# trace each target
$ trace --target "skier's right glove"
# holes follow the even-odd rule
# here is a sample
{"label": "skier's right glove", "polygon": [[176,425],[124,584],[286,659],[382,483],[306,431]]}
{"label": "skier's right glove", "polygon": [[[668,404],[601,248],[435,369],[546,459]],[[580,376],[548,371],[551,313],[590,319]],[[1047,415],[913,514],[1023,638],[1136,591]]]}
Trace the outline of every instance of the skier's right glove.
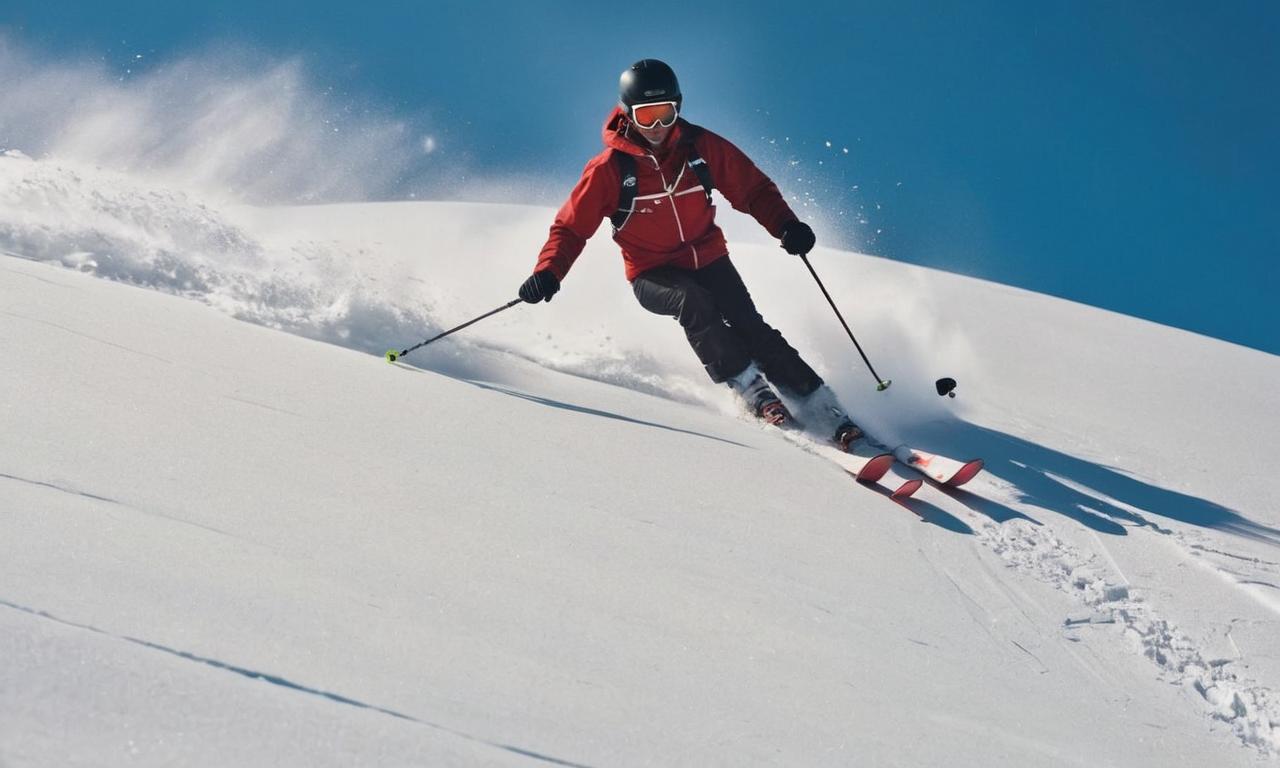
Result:
{"label": "skier's right glove", "polygon": [[519,298],[528,303],[536,303],[540,301],[550,301],[560,287],[560,280],[549,270],[544,269],[531,275],[519,288]]}
{"label": "skier's right glove", "polygon": [[794,255],[805,255],[815,246],[816,237],[811,227],[807,224],[798,220],[793,220],[784,226],[781,241],[782,248],[788,253]]}

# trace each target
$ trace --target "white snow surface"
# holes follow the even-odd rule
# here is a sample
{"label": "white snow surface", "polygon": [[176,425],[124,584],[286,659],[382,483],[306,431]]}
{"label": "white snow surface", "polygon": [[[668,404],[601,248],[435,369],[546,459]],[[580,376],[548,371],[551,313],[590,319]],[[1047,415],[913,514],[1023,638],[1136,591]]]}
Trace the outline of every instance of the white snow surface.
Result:
{"label": "white snow surface", "polygon": [[[676,325],[637,306],[603,227],[550,305],[519,305],[389,366],[381,357],[507,302],[531,266],[553,214],[547,208],[439,202],[250,209],[132,175],[9,152],[0,157],[0,754],[0,766],[145,765],[879,765],[1070,766],[1275,765],[1280,748],[1280,485],[1278,481],[1280,358],[1031,292],[822,247],[811,258],[891,389],[880,394],[804,268],[721,203],[734,257],[763,313],[820,370],[860,422],[884,440],[987,463],[986,472],[960,492],[927,487],[904,506],[748,419],[703,374]],[[947,374],[961,381],[956,400],[936,397],[932,381]]]}

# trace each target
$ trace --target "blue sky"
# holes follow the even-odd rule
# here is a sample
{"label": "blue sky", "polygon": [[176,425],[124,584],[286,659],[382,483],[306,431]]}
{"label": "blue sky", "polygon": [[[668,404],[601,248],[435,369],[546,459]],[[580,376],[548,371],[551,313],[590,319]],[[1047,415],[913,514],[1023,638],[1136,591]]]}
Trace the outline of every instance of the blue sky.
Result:
{"label": "blue sky", "polygon": [[240,45],[269,56],[302,56],[315,82],[345,98],[403,116],[439,138],[439,156],[463,158],[471,174],[538,180],[538,197],[566,194],[585,160],[599,149],[599,123],[613,102],[618,72],[634,59],[650,56],[667,59],[682,77],[686,117],[733,138],[773,172],[785,192],[810,198],[828,214],[818,236],[887,257],[1005,282],[1280,353],[1280,315],[1274,295],[1280,286],[1280,98],[1280,5],[1273,3],[804,3],[667,3],[317,2],[93,3],[8,0],[0,14],[9,35],[49,57],[97,57],[113,68],[157,67],[198,50]]}

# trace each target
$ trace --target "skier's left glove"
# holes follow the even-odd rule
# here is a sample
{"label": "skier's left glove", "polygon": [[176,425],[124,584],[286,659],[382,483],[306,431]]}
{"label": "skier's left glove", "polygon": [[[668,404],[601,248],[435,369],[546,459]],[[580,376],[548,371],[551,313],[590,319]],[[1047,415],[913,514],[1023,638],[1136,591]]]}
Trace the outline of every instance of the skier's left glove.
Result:
{"label": "skier's left glove", "polygon": [[530,303],[536,303],[540,301],[550,301],[552,297],[560,288],[560,281],[550,270],[545,269],[536,272],[525,281],[519,288],[519,297],[524,301]]}
{"label": "skier's left glove", "polygon": [[782,248],[788,253],[794,255],[805,255],[815,246],[816,237],[811,227],[802,221],[793,220],[784,226],[781,241]]}

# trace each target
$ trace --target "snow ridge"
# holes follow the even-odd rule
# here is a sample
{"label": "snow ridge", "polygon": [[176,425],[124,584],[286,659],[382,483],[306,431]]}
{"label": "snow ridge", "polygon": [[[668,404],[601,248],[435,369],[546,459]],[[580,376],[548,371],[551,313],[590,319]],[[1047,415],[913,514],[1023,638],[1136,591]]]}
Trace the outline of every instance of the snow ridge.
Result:
{"label": "snow ridge", "polygon": [[[455,324],[474,308],[460,303],[452,286],[455,276],[432,264],[435,279],[417,276],[422,267],[389,261],[369,251],[367,243],[355,244],[317,237],[256,237],[237,218],[238,205],[221,206],[196,192],[137,179],[117,172],[52,159],[34,160],[18,150],[0,151],[0,253],[58,265],[99,277],[199,301],[237,319],[380,356],[391,344],[409,345]],[[529,343],[487,342],[483,325],[428,351],[415,353],[414,361],[434,353],[437,366],[455,375],[485,375],[467,359],[481,349],[514,355],[558,371],[688,402],[705,402],[706,383],[693,384],[674,375],[646,351],[617,344],[596,329],[584,328],[579,337],[560,339],[533,352]],[[486,325],[512,322],[500,317]]]}
{"label": "snow ridge", "polygon": [[135,183],[131,178],[106,171],[65,166],[55,162],[36,162],[13,150],[0,154],[0,250],[37,261],[57,264],[104,278],[198,300],[239,319],[308,337],[372,350],[385,338],[407,336],[431,325],[426,312],[402,309],[400,304],[387,301],[378,284],[364,276],[341,251],[325,243],[302,241],[275,248],[259,241],[218,210],[180,190]]}

